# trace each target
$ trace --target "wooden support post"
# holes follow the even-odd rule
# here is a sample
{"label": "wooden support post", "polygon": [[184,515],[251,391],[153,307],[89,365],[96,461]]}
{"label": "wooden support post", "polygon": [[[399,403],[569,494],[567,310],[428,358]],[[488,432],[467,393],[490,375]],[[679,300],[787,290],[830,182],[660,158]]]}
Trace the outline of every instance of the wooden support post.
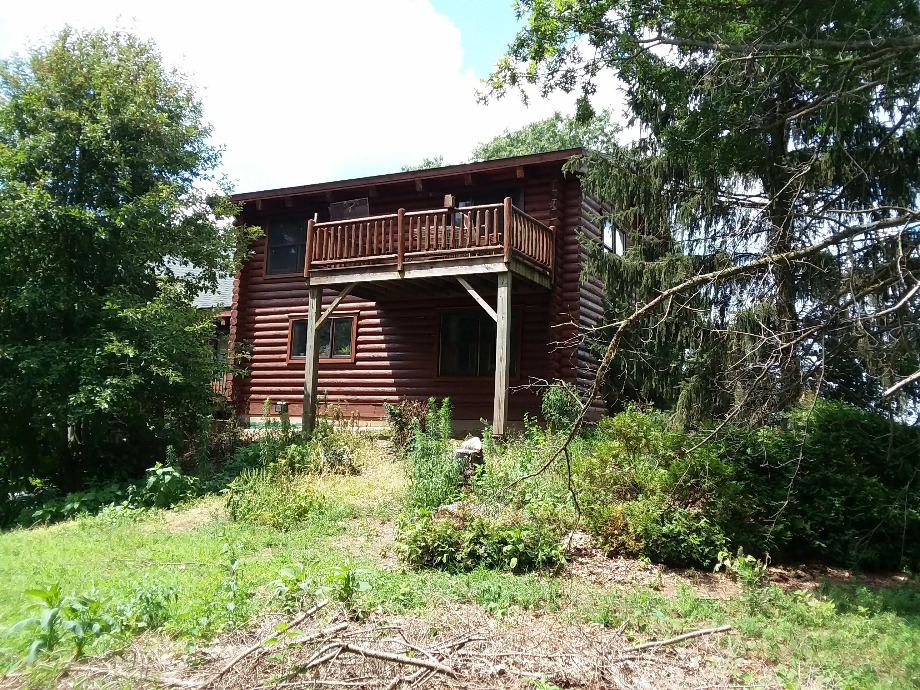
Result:
{"label": "wooden support post", "polygon": [[512,227],[512,200],[509,196],[504,199],[503,213],[504,229],[503,245],[504,253],[504,263],[510,263],[512,242],[511,243]]}
{"label": "wooden support post", "polygon": [[403,271],[404,249],[404,224],[405,208],[399,208],[397,214],[397,271]]}
{"label": "wooden support post", "polygon": [[508,415],[509,382],[510,370],[510,345],[511,275],[510,270],[498,274],[496,337],[496,352],[495,383],[493,423],[493,435],[497,437],[504,437],[506,428]]}
{"label": "wooden support post", "polygon": [[319,349],[317,324],[322,298],[322,288],[310,286],[309,291],[309,302],[306,328],[305,369],[302,422],[302,430],[307,433],[312,433],[315,423],[318,376]]}

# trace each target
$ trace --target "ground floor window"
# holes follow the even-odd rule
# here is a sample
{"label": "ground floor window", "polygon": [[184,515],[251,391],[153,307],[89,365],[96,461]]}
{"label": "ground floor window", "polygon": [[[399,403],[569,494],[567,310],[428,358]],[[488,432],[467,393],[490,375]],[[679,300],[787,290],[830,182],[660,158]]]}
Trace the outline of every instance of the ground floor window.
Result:
{"label": "ground floor window", "polygon": [[[319,359],[353,360],[356,315],[329,317],[319,328]],[[290,360],[304,359],[306,354],[307,319],[303,318],[293,318],[290,320],[288,358]]]}
{"label": "ground floor window", "polygon": [[[493,376],[495,371],[496,322],[482,310],[466,312],[449,312],[441,315],[439,326],[439,351],[438,372],[439,376],[458,376],[462,377]],[[511,317],[510,360],[510,377],[518,377],[519,319],[516,312],[512,311]]]}

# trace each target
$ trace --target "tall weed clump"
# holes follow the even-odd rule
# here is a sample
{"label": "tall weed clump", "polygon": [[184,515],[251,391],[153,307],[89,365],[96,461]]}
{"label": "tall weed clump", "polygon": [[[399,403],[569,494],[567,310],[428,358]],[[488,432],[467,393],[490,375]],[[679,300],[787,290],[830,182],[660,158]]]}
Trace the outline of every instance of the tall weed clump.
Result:
{"label": "tall weed clump", "polygon": [[409,507],[415,509],[433,509],[456,500],[461,496],[462,476],[462,465],[454,456],[454,449],[451,443],[451,408],[449,399],[445,398],[440,407],[433,398],[428,401],[428,410],[424,427],[416,421],[413,425],[410,443],[407,447],[406,466],[408,477],[407,502]]}
{"label": "tall weed clump", "polygon": [[246,470],[230,485],[226,498],[227,513],[231,520],[254,524],[285,532],[307,523],[330,521],[345,514],[336,516],[336,511],[325,499],[311,488],[304,478],[277,465],[268,467]]}
{"label": "tall weed clump", "polygon": [[399,457],[405,457],[408,445],[413,435],[414,426],[418,424],[424,431],[428,410],[428,403],[419,400],[403,399],[395,403],[383,402],[391,435],[391,442],[393,449]]}

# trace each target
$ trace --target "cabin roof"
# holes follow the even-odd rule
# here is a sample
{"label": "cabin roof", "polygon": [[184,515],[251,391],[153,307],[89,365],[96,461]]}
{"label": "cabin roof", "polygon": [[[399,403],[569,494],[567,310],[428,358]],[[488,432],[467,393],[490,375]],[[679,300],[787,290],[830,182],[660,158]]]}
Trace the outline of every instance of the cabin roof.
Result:
{"label": "cabin roof", "polygon": [[358,188],[376,187],[421,180],[436,180],[442,178],[450,178],[469,174],[489,172],[521,166],[530,166],[551,163],[561,163],[576,155],[583,153],[582,147],[563,150],[477,162],[453,165],[429,169],[409,171],[298,186],[234,194],[230,199],[240,202],[306,195]]}

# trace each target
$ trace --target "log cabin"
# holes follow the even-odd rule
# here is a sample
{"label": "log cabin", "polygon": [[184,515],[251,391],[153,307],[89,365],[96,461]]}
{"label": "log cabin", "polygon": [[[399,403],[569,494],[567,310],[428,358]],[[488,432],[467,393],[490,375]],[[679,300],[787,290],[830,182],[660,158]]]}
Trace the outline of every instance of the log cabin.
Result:
{"label": "log cabin", "polygon": [[266,398],[275,412],[285,410],[309,430],[324,406],[334,405],[370,424],[385,417],[383,403],[406,399],[451,398],[456,430],[471,430],[485,419],[499,437],[528,414],[539,417],[541,384],[561,379],[585,389],[592,378],[593,355],[578,335],[602,319],[602,289],[597,279],[581,280],[587,254],[578,237],[603,242],[606,233],[597,220],[599,205],[582,191],[578,174],[563,172],[564,164],[581,149],[562,151],[235,195],[241,209],[237,222],[260,226],[265,234],[251,246],[251,255],[235,278],[230,319],[230,345],[248,350],[247,374],[232,379],[229,394],[243,420],[259,418]]}

